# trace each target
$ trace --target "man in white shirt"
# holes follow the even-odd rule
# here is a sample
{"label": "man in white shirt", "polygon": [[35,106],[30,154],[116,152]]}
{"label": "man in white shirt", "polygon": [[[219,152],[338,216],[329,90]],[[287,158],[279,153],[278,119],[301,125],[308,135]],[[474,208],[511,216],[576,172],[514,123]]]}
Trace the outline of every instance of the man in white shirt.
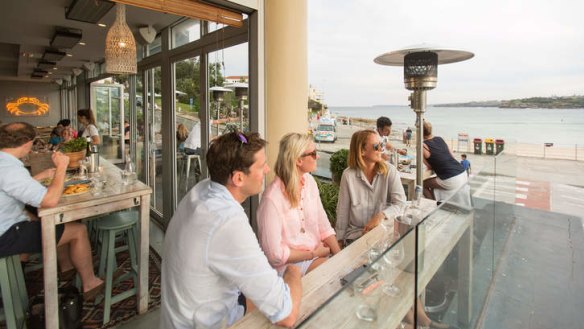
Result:
{"label": "man in white shirt", "polygon": [[[266,142],[256,133],[245,134],[234,132],[219,137],[213,140],[206,156],[211,179],[202,180],[183,198],[170,222],[165,238],[162,274],[161,328],[167,329],[180,328],[193,328],[193,325],[209,324],[226,317],[228,324],[232,324],[245,314],[245,302],[241,293],[259,309],[271,322],[279,325],[291,327],[297,319],[302,292],[299,268],[290,265],[282,277],[270,266],[253,232],[241,203],[249,197],[261,192],[265,175],[269,170],[266,161],[265,148]],[[226,309],[226,314],[212,309]]]}
{"label": "man in white shirt", "polygon": [[184,143],[184,150],[186,154],[191,155],[195,154],[200,155],[201,153],[201,131],[200,127],[201,127],[199,122],[195,122]]}
{"label": "man in white shirt", "polygon": [[377,119],[376,124],[376,131],[380,138],[380,141],[384,146],[386,150],[382,154],[382,158],[387,161],[389,161],[391,152],[396,152],[404,156],[408,152],[401,149],[395,149],[389,141],[389,137],[391,132],[392,121],[388,117],[382,116]]}

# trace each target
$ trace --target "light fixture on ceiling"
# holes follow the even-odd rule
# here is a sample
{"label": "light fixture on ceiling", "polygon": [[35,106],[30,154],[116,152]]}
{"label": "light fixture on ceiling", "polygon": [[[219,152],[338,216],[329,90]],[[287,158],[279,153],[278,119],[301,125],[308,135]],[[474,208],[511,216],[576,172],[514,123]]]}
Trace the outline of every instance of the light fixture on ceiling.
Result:
{"label": "light fixture on ceiling", "polygon": [[85,69],[89,71],[93,71],[95,68],[95,63],[91,62],[87,62],[82,64]]}
{"label": "light fixture on ceiling", "polygon": [[116,20],[109,30],[106,37],[105,52],[105,70],[107,73],[118,74],[137,74],[137,68],[136,43],[132,33],[126,22],[125,5],[121,4],[117,4],[116,9]]}
{"label": "light fixture on ceiling", "polygon": [[57,63],[55,62],[41,60],[38,64],[37,66],[39,69],[46,70],[54,69],[55,68]]}
{"label": "light fixture on ceiling", "polygon": [[54,35],[51,41],[51,47],[59,49],[70,49],[79,43],[82,38],[82,30],[73,28],[61,27],[57,27]]}
{"label": "light fixture on ceiling", "polygon": [[46,49],[43,55],[43,60],[51,62],[57,62],[64,58],[67,54],[64,52],[54,49]]}
{"label": "light fixture on ceiling", "polygon": [[83,71],[81,68],[73,68],[72,71],[73,75],[76,77],[80,75]]}
{"label": "light fixture on ceiling", "polygon": [[62,85],[63,81],[62,79],[55,79],[54,82],[59,85]]}
{"label": "light fixture on ceiling", "polygon": [[156,37],[157,32],[156,31],[152,26],[153,25],[147,25],[149,26],[139,28],[139,34],[142,38],[146,44],[151,44],[154,40]]}
{"label": "light fixture on ceiling", "polygon": [[65,15],[67,19],[85,22],[90,23],[96,23],[103,18],[104,15],[108,13],[111,8],[113,7],[114,3],[109,1],[87,0],[73,0],[72,2],[66,10],[66,14]]}

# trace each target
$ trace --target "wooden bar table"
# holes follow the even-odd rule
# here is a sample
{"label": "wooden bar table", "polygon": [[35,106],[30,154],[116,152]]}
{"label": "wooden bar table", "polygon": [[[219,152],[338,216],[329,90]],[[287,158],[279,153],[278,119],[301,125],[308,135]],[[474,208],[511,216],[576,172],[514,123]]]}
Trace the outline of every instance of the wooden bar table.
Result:
{"label": "wooden bar table", "polygon": [[107,181],[100,195],[93,195],[92,191],[80,195],[62,196],[58,205],[52,208],[40,208],[38,212],[42,225],[43,258],[46,329],[59,329],[58,310],[57,248],[56,250],[55,227],[58,225],[129,208],[140,207],[140,230],[138,262],[139,269],[138,274],[138,286],[137,299],[138,313],[143,313],[147,311],[148,303],[148,273],[149,241],[149,213],[151,188],[138,180],[128,185],[122,185],[121,180],[121,170],[101,157],[100,163],[104,168],[104,172]]}
{"label": "wooden bar table", "polygon": [[[342,288],[340,279],[362,264],[368,252],[367,240],[382,239],[385,230],[378,226],[302,278],[303,293],[300,312],[296,325],[301,323],[315,312],[319,311],[302,327],[311,328],[360,328],[365,327],[396,328],[413,304],[414,274],[396,269],[395,282],[402,290],[399,298],[381,297],[379,301],[378,319],[375,324],[358,320],[354,312],[362,300],[352,296],[346,289],[335,297],[330,306],[317,310]],[[418,278],[418,282],[421,292],[434,275],[458,241],[464,242],[459,251],[465,258],[461,259],[459,283],[469,285],[468,276],[471,270],[472,246],[472,217],[467,213],[461,216],[438,209],[432,216],[425,233],[424,260],[423,269]],[[270,323],[259,311],[254,310],[236,323],[232,328],[244,329],[280,328]],[[466,286],[459,297],[459,316],[470,317],[470,287]],[[422,208],[425,216],[436,209],[435,201],[422,199]]]}

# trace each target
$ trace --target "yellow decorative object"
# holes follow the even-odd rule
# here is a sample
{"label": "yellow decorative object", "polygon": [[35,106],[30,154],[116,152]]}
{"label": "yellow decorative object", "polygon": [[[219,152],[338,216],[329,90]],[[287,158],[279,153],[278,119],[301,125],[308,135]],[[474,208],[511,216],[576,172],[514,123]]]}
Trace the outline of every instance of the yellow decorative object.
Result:
{"label": "yellow decorative object", "polygon": [[[49,104],[42,102],[36,97],[25,97],[27,96],[18,98],[16,101],[6,103],[6,108],[9,113],[14,116],[41,116],[46,114],[49,110]],[[25,107],[32,105],[35,108],[29,109]]]}
{"label": "yellow decorative object", "polygon": [[125,5],[121,4],[116,4],[116,20],[108,32],[106,37],[105,52],[105,70],[107,73],[118,74],[137,74],[136,42],[130,29],[126,23]]}

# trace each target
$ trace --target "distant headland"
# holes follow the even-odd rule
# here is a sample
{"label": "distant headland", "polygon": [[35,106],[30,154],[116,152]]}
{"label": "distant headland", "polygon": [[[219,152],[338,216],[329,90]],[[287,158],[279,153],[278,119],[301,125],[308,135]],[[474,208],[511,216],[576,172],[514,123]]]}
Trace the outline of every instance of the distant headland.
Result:
{"label": "distant headland", "polygon": [[460,103],[438,104],[431,105],[435,107],[487,107],[510,108],[535,108],[558,109],[569,109],[584,108],[584,96],[566,96],[562,97],[536,97],[520,99],[506,100],[498,101],[500,100],[483,101]]}

